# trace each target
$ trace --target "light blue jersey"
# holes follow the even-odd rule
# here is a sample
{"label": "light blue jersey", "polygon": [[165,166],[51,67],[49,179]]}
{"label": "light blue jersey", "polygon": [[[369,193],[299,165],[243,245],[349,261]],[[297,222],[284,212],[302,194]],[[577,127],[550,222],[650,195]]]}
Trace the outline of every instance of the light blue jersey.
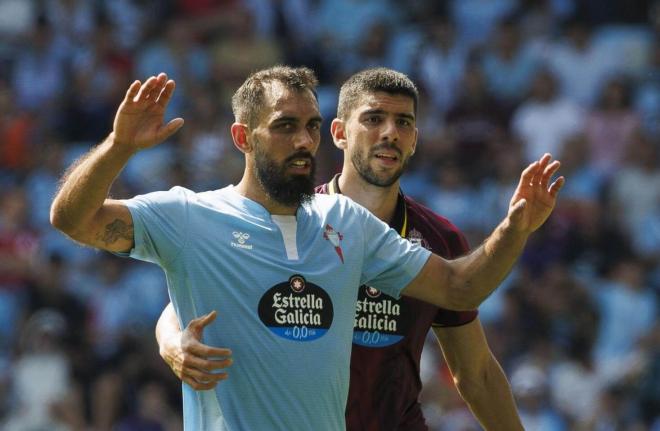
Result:
{"label": "light blue jersey", "polygon": [[367,283],[395,297],[419,272],[429,257],[428,251],[405,240],[365,209],[342,195],[316,195],[311,202],[300,207],[295,216],[273,216],[261,205],[242,196],[231,187],[199,194],[180,187],[136,197],[125,202],[133,216],[135,247],[130,254],[134,258],[156,263],[166,272],[170,297],[183,328],[191,320],[213,310],[218,310],[218,321],[205,329],[203,343],[231,348],[235,364],[228,370],[229,379],[220,383],[215,390],[197,391],[183,384],[185,430],[268,430],[342,430],[349,382],[349,367],[358,287]]}

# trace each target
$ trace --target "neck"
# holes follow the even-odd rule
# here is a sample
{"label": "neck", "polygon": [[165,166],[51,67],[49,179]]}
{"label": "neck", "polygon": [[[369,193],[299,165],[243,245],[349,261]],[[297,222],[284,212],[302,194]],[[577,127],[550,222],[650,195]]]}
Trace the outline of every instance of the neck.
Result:
{"label": "neck", "polygon": [[266,192],[258,180],[246,172],[240,182],[235,187],[236,192],[249,199],[263,206],[267,211],[273,215],[295,215],[298,207],[298,205],[292,206],[283,205],[273,200]]}
{"label": "neck", "polygon": [[356,171],[344,168],[338,181],[341,193],[349,197],[367,209],[384,222],[389,223],[393,218],[395,213],[399,190],[399,180],[387,187],[376,186],[365,181]]}

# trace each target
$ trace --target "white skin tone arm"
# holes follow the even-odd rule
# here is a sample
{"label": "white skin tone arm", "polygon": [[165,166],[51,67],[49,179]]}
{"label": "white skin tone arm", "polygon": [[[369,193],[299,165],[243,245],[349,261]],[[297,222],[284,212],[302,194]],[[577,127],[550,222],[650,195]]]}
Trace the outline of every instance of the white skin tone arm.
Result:
{"label": "white skin tone arm", "polygon": [[557,195],[564,182],[564,178],[560,177],[549,186],[550,180],[561,164],[557,161],[550,163],[551,157],[548,153],[539,160],[529,165],[522,173],[519,184],[512,197],[507,215],[483,244],[464,257],[449,261],[436,255],[432,255],[416,278],[402,291],[403,295],[410,296],[446,309],[455,310],[467,310],[477,308],[499,284],[508,273],[523,249],[529,235],[540,227],[550,215],[556,203]]}
{"label": "white skin tone arm", "polygon": [[523,430],[509,383],[502,369],[489,348],[479,318],[463,326],[444,328],[433,328],[459,393],[485,430]]}
{"label": "white skin tone arm", "polygon": [[127,207],[119,201],[108,199],[108,193],[112,184],[132,155],[140,150],[151,147],[165,140],[183,125],[183,119],[177,117],[166,124],[163,121],[165,111],[176,84],[163,73],[156,77],[152,76],[143,84],[136,80],[130,87],[116,114],[112,132],[106,140],[92,150],[68,170],[63,179],[62,185],[52,204],[50,217],[52,225],[73,239],[83,244],[114,252],[123,252],[132,249],[134,241],[132,219]]}
{"label": "white skin tone arm", "polygon": [[156,336],[159,347],[159,352],[161,356],[170,367],[178,378],[197,390],[206,390],[213,389],[219,381],[227,379],[229,374],[220,371],[230,366],[233,362],[231,357],[232,353],[230,349],[214,347],[201,343],[202,334],[205,327],[214,321],[217,315],[216,311],[190,321],[185,330],[181,331],[175,311],[171,303],[164,310],[156,325]]}

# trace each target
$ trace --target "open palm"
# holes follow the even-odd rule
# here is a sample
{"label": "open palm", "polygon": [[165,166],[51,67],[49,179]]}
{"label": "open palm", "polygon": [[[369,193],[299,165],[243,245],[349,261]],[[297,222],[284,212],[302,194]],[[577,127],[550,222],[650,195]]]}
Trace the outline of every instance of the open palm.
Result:
{"label": "open palm", "polygon": [[517,230],[529,233],[534,232],[544,223],[551,213],[556,203],[558,193],[565,181],[564,177],[560,177],[550,184],[550,180],[560,167],[560,161],[551,162],[552,156],[546,153],[543,157],[528,166],[521,175],[520,181],[512,197],[509,208],[509,218],[513,226]]}
{"label": "open palm", "polygon": [[125,145],[136,151],[153,146],[165,140],[179,129],[183,124],[183,118],[176,118],[164,124],[164,114],[175,88],[175,82],[168,79],[166,74],[160,73],[157,77],[153,76],[147,79],[143,84],[139,81],[133,82],[127,91],[126,95],[119,108],[115,117],[113,129],[115,141],[121,145]]}

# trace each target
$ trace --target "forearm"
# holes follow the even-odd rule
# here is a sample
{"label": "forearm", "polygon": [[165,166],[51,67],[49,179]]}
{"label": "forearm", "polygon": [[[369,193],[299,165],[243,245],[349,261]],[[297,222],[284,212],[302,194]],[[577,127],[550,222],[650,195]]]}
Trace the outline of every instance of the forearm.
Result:
{"label": "forearm", "polygon": [[521,422],[509,384],[503,371],[492,355],[486,369],[482,381],[477,384],[459,384],[457,389],[485,430],[524,430]]}
{"label": "forearm", "polygon": [[103,205],[113,182],[134,153],[125,146],[116,145],[112,133],[106,140],[93,149],[77,163],[72,166],[64,176],[61,187],[54,200],[51,209],[51,223],[57,228],[63,231],[76,239],[77,233],[88,225]]}
{"label": "forearm", "polygon": [[467,255],[458,259],[450,261],[453,282],[447,287],[454,290],[452,297],[461,303],[460,308],[472,309],[477,307],[495,290],[508,274],[523,250],[528,237],[528,233],[517,231],[510,226],[509,219],[505,218],[483,244]]}
{"label": "forearm", "polygon": [[448,260],[436,255],[431,255],[429,259],[416,278],[403,290],[402,294],[451,310],[471,310],[477,308],[500,283],[508,273],[522,251],[526,241],[527,234],[518,233],[509,227],[507,219],[505,219],[482,245],[464,257],[452,260]]}

